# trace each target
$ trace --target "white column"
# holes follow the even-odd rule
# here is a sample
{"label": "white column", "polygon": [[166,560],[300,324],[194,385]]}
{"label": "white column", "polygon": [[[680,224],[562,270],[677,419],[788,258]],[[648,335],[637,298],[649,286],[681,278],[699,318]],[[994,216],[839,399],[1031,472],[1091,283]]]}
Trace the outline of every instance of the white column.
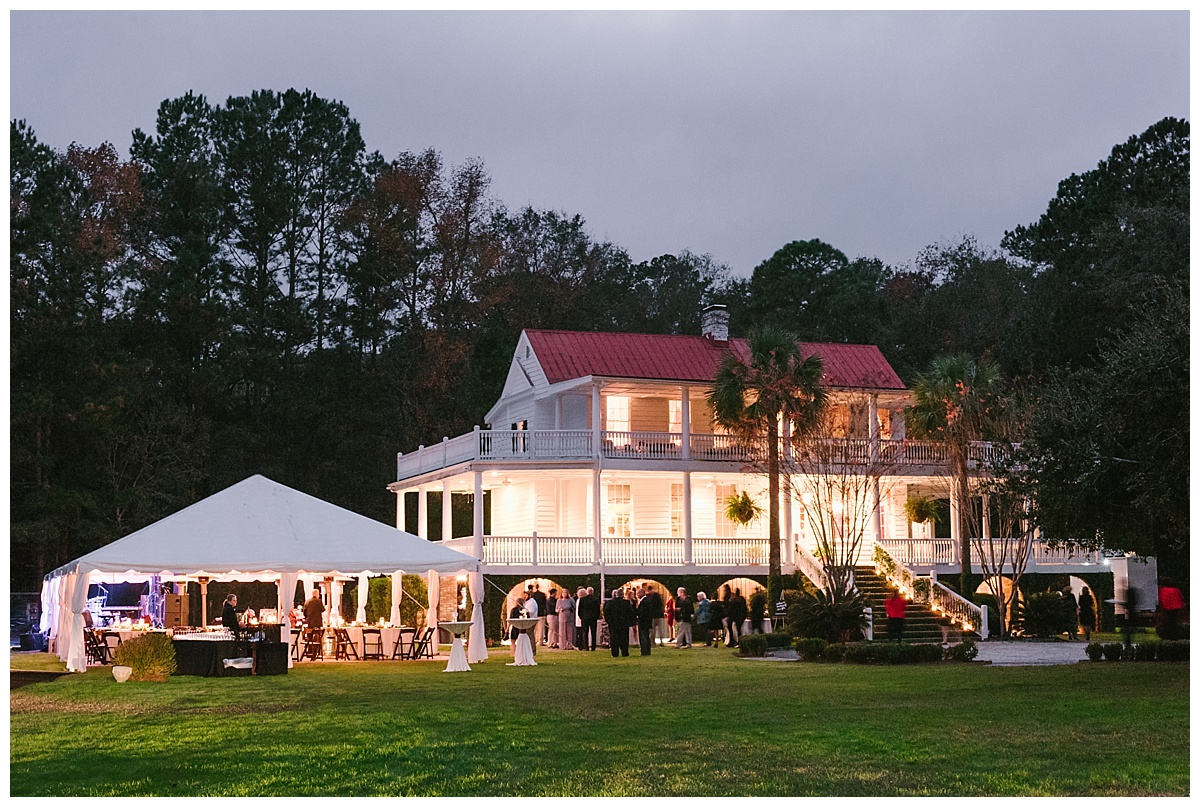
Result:
{"label": "white column", "polygon": [[961,535],[959,517],[961,507],[958,494],[958,487],[952,476],[951,480],[950,511],[951,541],[954,555],[957,559],[961,568],[962,561],[961,552]]}
{"label": "white column", "polygon": [[406,493],[404,490],[397,491],[396,520],[397,529],[404,531],[406,519],[405,501]]}
{"label": "white column", "polygon": [[[871,480],[871,501],[873,508],[871,522],[874,542],[877,546],[881,541],[883,536],[883,523],[879,480],[877,476]],[[871,558],[873,558],[873,549]]]}
{"label": "white column", "polygon": [[[682,528],[683,532],[683,563],[688,566],[693,564],[692,504],[691,473],[686,471],[682,473],[683,479]],[[684,411],[686,412],[686,402]],[[684,421],[686,425],[686,416]],[[687,445],[686,439],[684,445]]]}
{"label": "white column", "polygon": [[482,559],[483,547],[483,500],[482,471],[474,471],[473,522],[473,556]]}
{"label": "white column", "polygon": [[602,532],[601,487],[601,472],[597,467],[593,473],[593,483],[592,508],[594,547],[594,561],[602,561],[602,542],[601,538]]}
{"label": "white column", "polygon": [[449,540],[452,536],[452,512],[451,501],[452,493],[449,479],[442,480],[442,540]]}
{"label": "white column", "polygon": [[554,402],[555,407],[554,422],[554,430],[562,430],[562,396],[560,395],[555,397]]}
{"label": "white column", "polygon": [[[781,532],[784,544],[781,556],[787,564],[793,563],[793,511],[795,498],[790,481],[780,492],[783,521]],[[785,447],[788,442],[785,438]]]}
{"label": "white column", "polygon": [[989,496],[985,493],[982,497],[982,521],[981,528],[982,544],[990,549],[991,533],[990,534],[989,504]]}
{"label": "white column", "polygon": [[880,456],[880,437],[878,407],[878,396],[874,394],[869,396],[869,407],[868,411],[869,423],[869,434],[871,443],[870,454],[872,463],[878,463]]}
{"label": "white column", "polygon": [[[681,398],[681,458],[686,460],[691,458],[690,446],[691,427],[690,420],[690,387],[683,384]],[[690,488],[685,483],[685,497],[691,496],[687,492]],[[690,531],[686,531],[687,540],[690,541]]]}
{"label": "white column", "polygon": [[418,487],[418,515],[417,536],[424,540],[428,540],[428,509],[427,490],[425,486]]}
{"label": "white column", "polygon": [[597,381],[593,382],[591,400],[591,422],[593,442],[593,448],[594,456],[598,458],[601,456],[601,406],[600,383]]}

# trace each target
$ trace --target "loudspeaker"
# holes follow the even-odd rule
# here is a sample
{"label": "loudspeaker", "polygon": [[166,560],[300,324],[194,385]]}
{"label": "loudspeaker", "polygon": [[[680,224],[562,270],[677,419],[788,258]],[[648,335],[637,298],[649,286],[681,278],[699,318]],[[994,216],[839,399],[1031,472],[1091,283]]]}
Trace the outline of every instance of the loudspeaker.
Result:
{"label": "loudspeaker", "polygon": [[189,595],[185,594],[165,594],[164,627],[171,628],[189,625]]}

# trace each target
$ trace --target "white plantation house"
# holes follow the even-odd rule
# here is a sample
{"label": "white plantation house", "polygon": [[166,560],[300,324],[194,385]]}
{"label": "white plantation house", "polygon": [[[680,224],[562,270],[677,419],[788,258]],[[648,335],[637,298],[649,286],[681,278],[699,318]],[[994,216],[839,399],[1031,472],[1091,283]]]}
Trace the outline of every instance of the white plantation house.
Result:
{"label": "white plantation house", "polygon": [[[705,311],[703,334],[691,336],[528,330],[521,333],[501,396],[488,413],[486,426],[397,457],[397,525],[413,525],[423,538],[438,533],[449,546],[484,560],[487,574],[555,580],[557,576],[605,573],[613,577],[654,579],[671,588],[673,576],[702,574],[727,578],[766,577],[769,531],[765,515],[743,527],[725,516],[727,498],[746,490],[765,510],[767,479],[751,462],[764,446],[724,432],[714,422],[706,397],[721,361],[730,353],[746,356],[746,340],[729,338],[725,311],[717,306]],[[856,563],[872,565],[878,544],[901,566],[921,575],[958,571],[958,536],[936,533],[932,524],[911,524],[904,505],[910,495],[949,496],[943,444],[905,439],[904,417],[910,394],[876,346],[803,342],[802,353],[821,356],[830,403],[830,436],[849,461],[880,469],[866,535]],[[814,536],[807,526],[803,474],[792,478],[796,493],[783,497],[780,515],[783,571],[818,576]],[[1067,575],[1099,571],[1099,557],[1036,546],[1028,571],[1050,570]],[[471,507],[470,533],[454,536],[451,507],[441,507],[441,528],[429,525],[430,497]],[[988,445],[972,447],[980,456]]]}

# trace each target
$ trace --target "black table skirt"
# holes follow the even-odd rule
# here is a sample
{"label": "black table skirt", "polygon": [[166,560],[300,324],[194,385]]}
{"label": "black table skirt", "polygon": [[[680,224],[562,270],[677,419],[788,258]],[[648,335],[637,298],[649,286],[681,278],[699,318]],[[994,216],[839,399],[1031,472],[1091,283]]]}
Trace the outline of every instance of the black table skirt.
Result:
{"label": "black table skirt", "polygon": [[174,640],[173,645],[175,652],[177,669],[176,674],[209,677],[230,677],[251,675],[252,671],[224,667],[222,661],[226,659],[251,657],[257,652],[256,675],[281,675],[287,673],[288,646],[280,643],[263,642]]}

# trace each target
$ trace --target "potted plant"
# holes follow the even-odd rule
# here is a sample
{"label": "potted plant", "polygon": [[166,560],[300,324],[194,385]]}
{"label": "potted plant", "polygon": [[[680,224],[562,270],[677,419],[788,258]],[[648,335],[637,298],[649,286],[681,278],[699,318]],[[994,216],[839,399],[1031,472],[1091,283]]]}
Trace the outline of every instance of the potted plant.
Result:
{"label": "potted plant", "polygon": [[909,520],[915,523],[937,522],[939,518],[937,502],[933,498],[926,496],[910,496],[905,503],[905,510]]}
{"label": "potted plant", "polygon": [[756,520],[762,514],[762,508],[751,498],[747,492],[738,493],[727,498],[725,513],[727,519],[744,527]]}

